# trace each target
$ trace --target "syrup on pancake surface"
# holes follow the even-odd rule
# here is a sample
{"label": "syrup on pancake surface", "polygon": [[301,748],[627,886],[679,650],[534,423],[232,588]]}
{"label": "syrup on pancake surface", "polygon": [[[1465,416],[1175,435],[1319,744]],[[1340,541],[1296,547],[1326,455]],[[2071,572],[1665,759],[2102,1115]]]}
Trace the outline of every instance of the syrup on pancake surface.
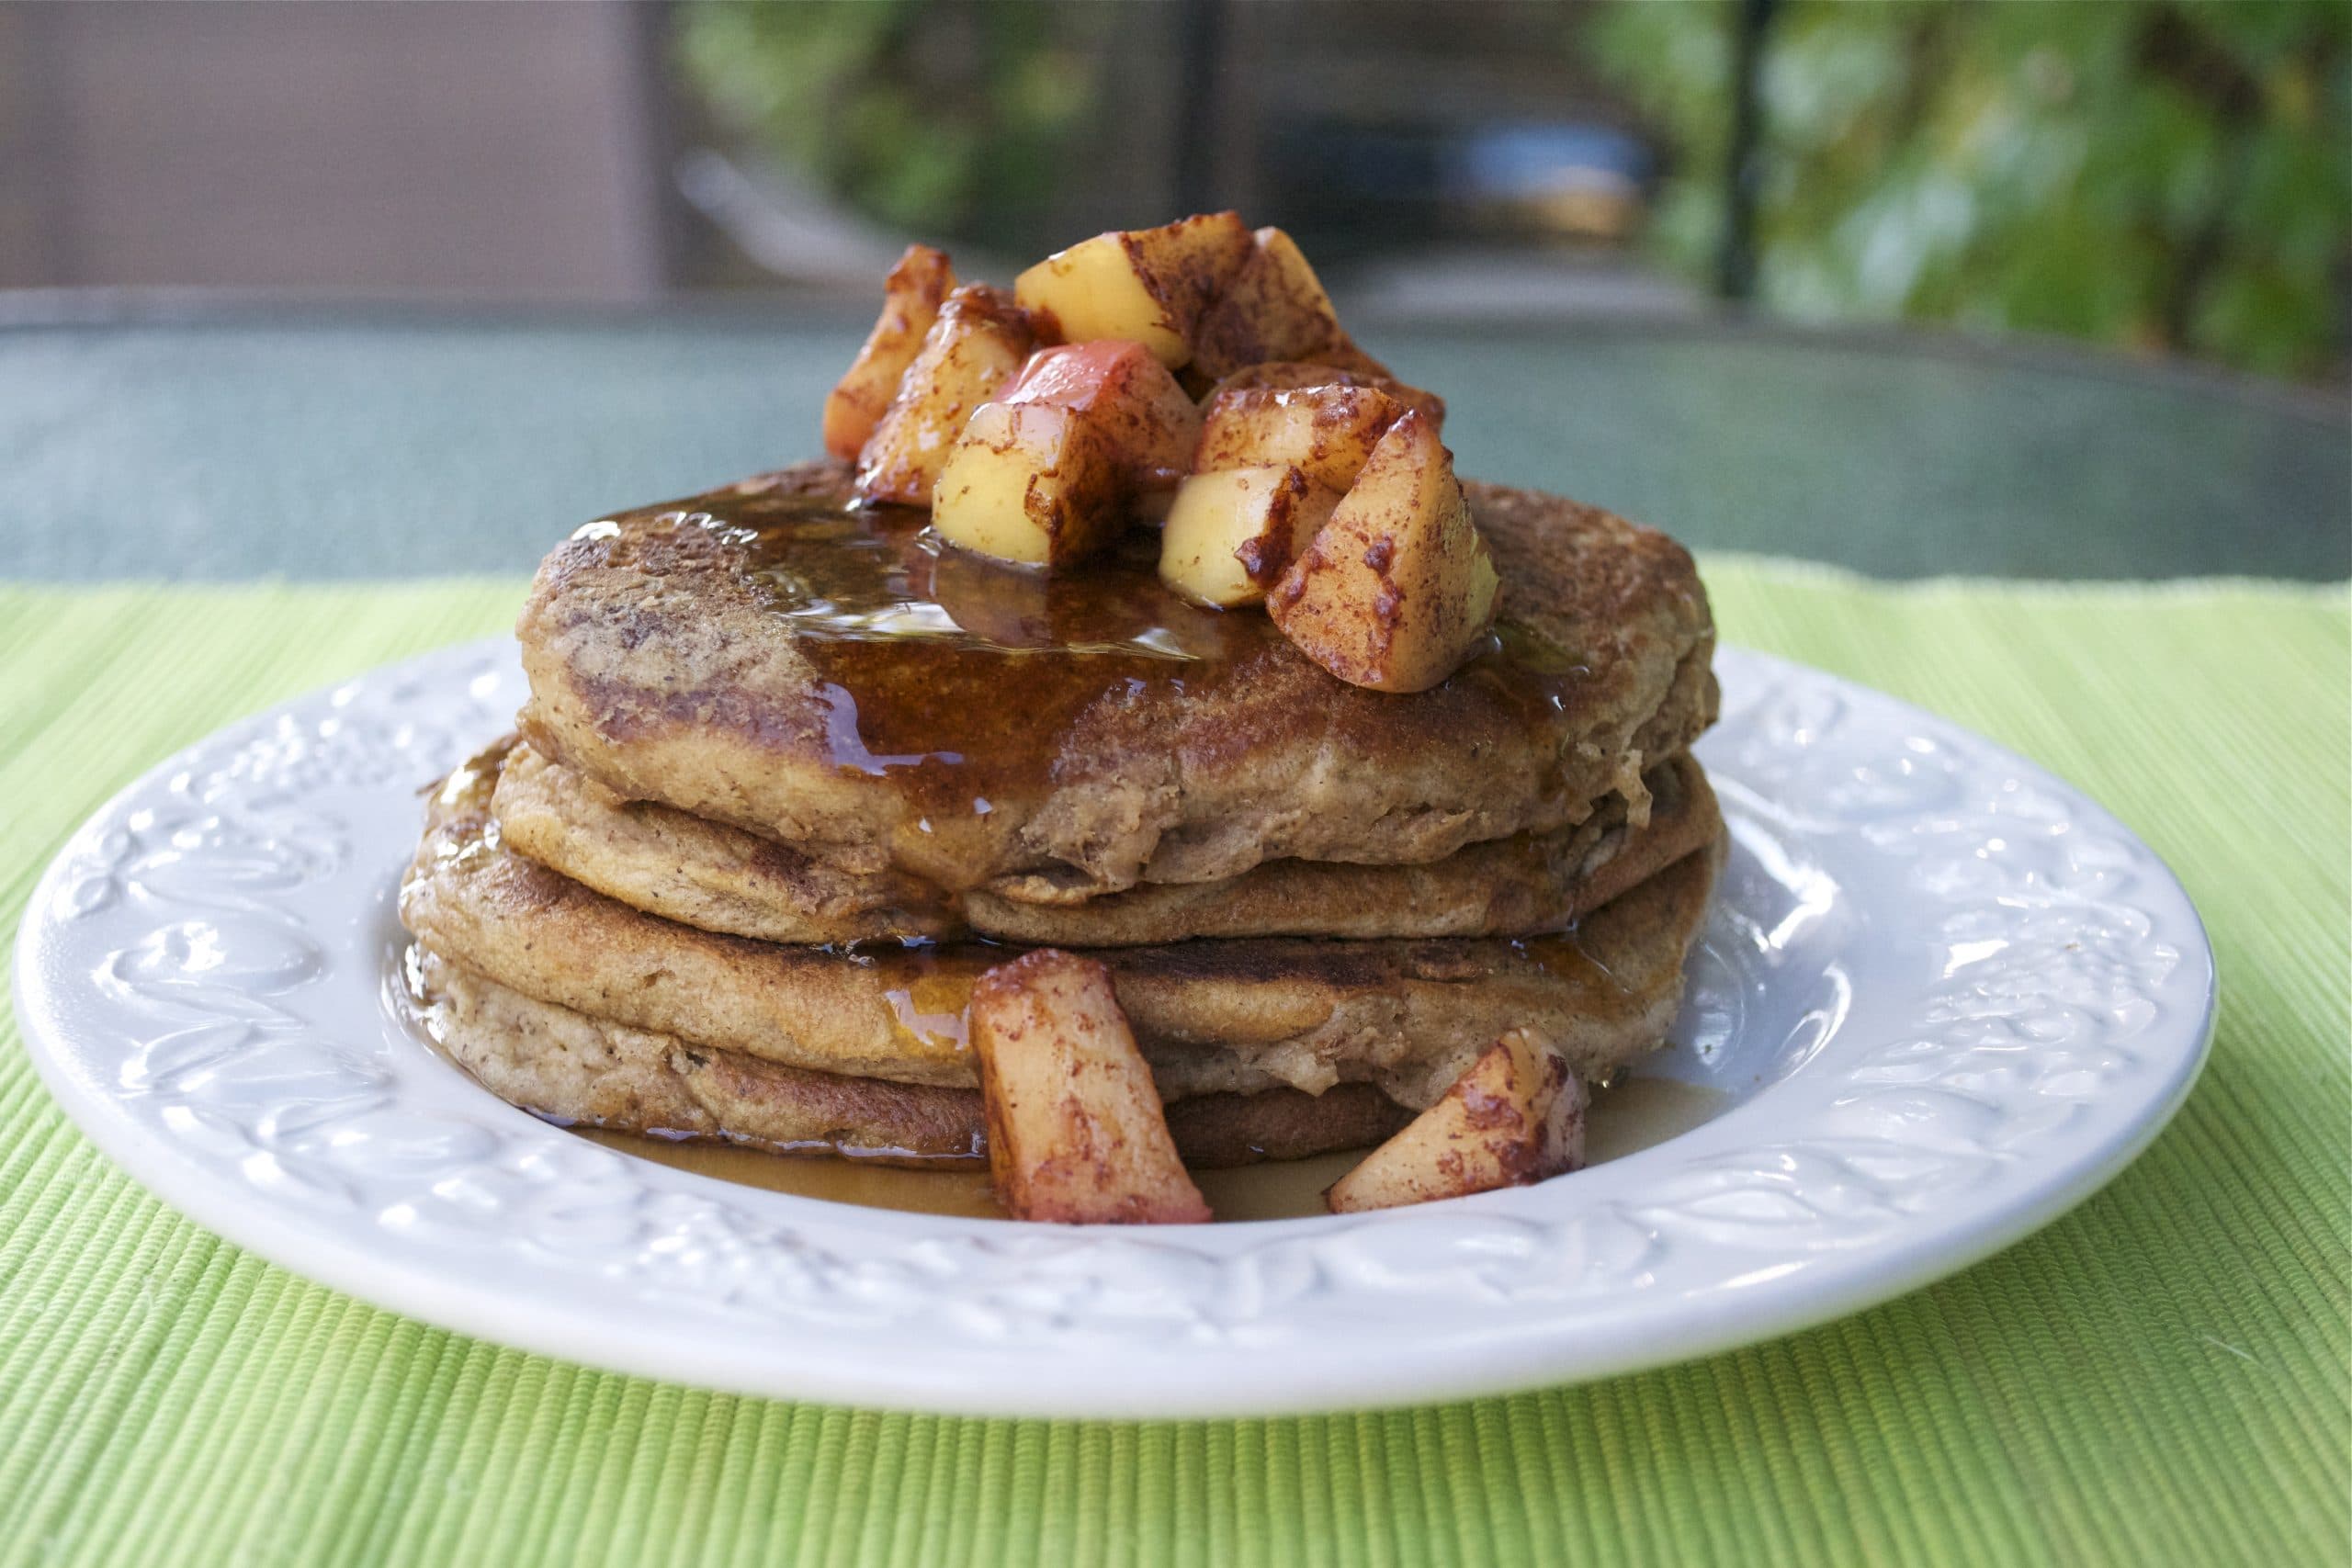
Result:
{"label": "syrup on pancake surface", "polygon": [[1222,879],[1278,858],[1423,863],[1476,841],[1571,826],[1602,795],[1684,748],[1713,716],[1711,623],[1687,555],[1662,536],[1568,502],[1473,486],[1503,577],[1501,628],[1469,664],[1432,691],[1396,695],[1337,682],[1254,609],[1207,611],[1166,590],[1148,564],[1149,537],[1061,575],[1002,566],[938,544],[916,512],[848,508],[842,471],[819,465],[582,530],[544,564],[518,627],[533,694],[523,725],[535,748],[628,799],[653,800],[854,863],[889,863],[956,891],[1028,874],[1090,890]]}

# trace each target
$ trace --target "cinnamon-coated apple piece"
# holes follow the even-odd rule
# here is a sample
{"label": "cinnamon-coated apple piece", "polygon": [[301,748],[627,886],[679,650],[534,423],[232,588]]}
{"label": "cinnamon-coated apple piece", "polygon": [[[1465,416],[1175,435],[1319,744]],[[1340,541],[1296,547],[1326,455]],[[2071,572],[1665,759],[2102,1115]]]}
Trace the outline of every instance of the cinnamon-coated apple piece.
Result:
{"label": "cinnamon-coated apple piece", "polygon": [[1125,526],[1124,485],[1117,454],[1094,421],[1079,410],[1057,404],[990,401],[975,410],[950,450],[933,492],[933,526],[947,543],[1004,560],[1064,568],[1102,548]]}
{"label": "cinnamon-coated apple piece", "polygon": [[1518,1028],[1487,1049],[1438,1101],[1366,1156],[1326,1192],[1327,1206],[1338,1214],[1425,1202],[1538,1181],[1582,1168],[1588,1096],[1565,1058],[1546,1039],[1530,1030]]}
{"label": "cinnamon-coated apple piece", "polygon": [[1193,364],[1209,377],[1223,377],[1254,362],[1308,360],[1348,341],[1330,301],[1309,263],[1292,238],[1278,227],[1256,230],[1250,254],[1226,288],[1204,312],[1193,334]]}
{"label": "cinnamon-coated apple piece", "polygon": [[1408,411],[1406,404],[1376,387],[1332,382],[1291,389],[1239,387],[1216,392],[1205,407],[1201,437],[1192,465],[1196,473],[1247,467],[1286,465],[1299,467],[1312,480],[1340,492],[1348,490],[1383,436]]}
{"label": "cinnamon-coated apple piece", "polygon": [[1018,371],[1031,349],[1034,334],[1027,315],[1000,290],[985,285],[967,285],[947,295],[860,457],[853,489],[859,501],[929,506],[941,471],[956,439],[975,410],[989,400]]}
{"label": "cinnamon-coated apple piece", "polygon": [[1212,1213],[1178,1156],[1154,1083],[1117,1001],[1109,972],[1099,961],[1043,948],[984,972],[972,988],[968,1032],[981,1083],[992,1180],[1001,1200],[1015,1218],[1062,1223],[1146,1224],[1205,1223]]}
{"label": "cinnamon-coated apple piece", "polygon": [[1285,637],[1323,668],[1351,684],[1388,692],[1417,693],[1440,684],[1472,655],[1491,622],[1498,582],[1490,554],[1476,528],[1447,451],[1424,415],[1408,412],[1386,431],[1329,519],[1266,596],[1267,610]]}
{"label": "cinnamon-coated apple piece", "polygon": [[844,460],[855,461],[890,402],[947,295],[956,287],[955,275],[947,254],[927,245],[910,244],[886,277],[884,304],[876,322],[846,373],[824,401],[821,435],[827,451]]}
{"label": "cinnamon-coated apple piece", "polygon": [[1201,412],[1167,368],[1145,346],[1133,341],[1103,339],[1036,350],[1013,381],[993,400],[1010,404],[1036,403],[1069,407],[1091,422],[1114,454],[1124,481],[1135,491],[1172,489],[1187,471],[1201,427]]}
{"label": "cinnamon-coated apple piece", "polygon": [[1143,344],[1170,370],[1185,365],[1193,354],[1193,334],[1204,311],[1219,296],[1251,254],[1251,233],[1236,212],[1200,215],[1153,229],[1106,232],[1055,254],[1023,272],[1015,280],[1015,300],[1037,315],[1046,336],[1066,343],[1120,338]]}
{"label": "cinnamon-coated apple piece", "polygon": [[1296,466],[1282,465],[1229,469],[1187,477],[1180,486],[1162,530],[1159,576],[1175,592],[1198,603],[1226,609],[1258,602],[1328,519],[1339,500],[1338,493],[1313,482]]}
{"label": "cinnamon-coated apple piece", "polygon": [[1385,392],[1409,409],[1418,409],[1442,428],[1447,408],[1442,398],[1432,392],[1402,382],[1384,374],[1374,375],[1310,361],[1274,361],[1249,365],[1220,378],[1210,390],[1206,401],[1226,391],[1245,389],[1287,390],[1327,386],[1370,386]]}

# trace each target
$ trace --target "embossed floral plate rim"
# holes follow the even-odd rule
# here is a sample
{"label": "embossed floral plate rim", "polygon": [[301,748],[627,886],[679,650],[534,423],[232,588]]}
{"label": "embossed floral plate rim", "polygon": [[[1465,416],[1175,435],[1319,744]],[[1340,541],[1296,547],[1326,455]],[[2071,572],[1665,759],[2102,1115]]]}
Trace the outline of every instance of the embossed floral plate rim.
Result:
{"label": "embossed floral plate rim", "polygon": [[1545,1185],[1386,1214],[1159,1230],[1077,1229],[886,1213],[743,1189],[600,1148],[500,1103],[405,1032],[381,998],[397,936],[390,898],[418,828],[418,789],[509,720],[522,689],[511,643],[443,649],[234,724],[162,764],[109,802],[70,840],[33,893],[16,953],[16,998],[35,1064],[76,1122],[132,1177],[198,1222],[292,1270],[418,1319],[519,1348],[628,1372],[760,1394],[967,1414],[1127,1417],[1284,1414],[1455,1398],[1614,1374],[1771,1338],[1911,1291],[2016,1241],[2092,1193],[2145,1145],[2188,1094],[2211,1043],[2214,969],[2198,915],[2167,868],[2105,811],[2034,765],[1939,717],[1823,672],[1734,648],[1720,654],[1725,716],[1701,746],[1734,827],[1735,851],[1666,1071],[1736,1089],[1732,1110],[1668,1143]]}

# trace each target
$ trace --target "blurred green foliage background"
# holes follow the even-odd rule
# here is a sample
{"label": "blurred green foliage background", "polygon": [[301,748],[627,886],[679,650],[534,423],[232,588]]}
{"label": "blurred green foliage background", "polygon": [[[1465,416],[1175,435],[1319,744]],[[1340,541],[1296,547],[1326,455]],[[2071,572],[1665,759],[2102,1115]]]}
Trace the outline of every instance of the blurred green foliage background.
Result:
{"label": "blurred green foliage background", "polygon": [[[2345,300],[2352,281],[2352,3],[2331,0],[1784,0],[1775,7],[1758,80],[1763,114],[1755,234],[1756,300],[1768,310],[1804,320],[1907,319],[2070,336],[2306,378],[2339,374],[2346,363]],[[1118,179],[1102,132],[1136,109],[1104,63],[1139,47],[1141,5],[1010,0],[979,7],[948,1],[691,0],[678,10],[679,63],[705,113],[794,167],[834,199],[903,230],[1027,255],[1073,236],[1046,231],[1057,181]],[[1665,169],[1638,246],[1664,266],[1710,278],[1723,241],[1738,0],[1559,6],[1560,77],[1617,95],[1614,105],[1563,102],[1560,112],[1632,118]],[[1430,32],[1458,50],[1469,11],[1421,6]],[[1425,112],[1425,105],[1366,104],[1367,125]],[[1302,9],[1336,28],[1365,0]],[[1227,0],[1272,7],[1299,0]]]}
{"label": "blurred green foliage background", "polygon": [[748,136],[848,207],[911,232],[1019,249],[1095,102],[1094,51],[1118,6],[1057,5],[1052,0],[993,0],[986,7],[924,0],[694,0],[680,9],[676,43],[681,72],[706,108],[727,128]]}
{"label": "blurred green foliage background", "polygon": [[[2342,363],[2343,300],[2352,248],[2352,7],[2338,0],[2207,0],[2198,4],[2074,0],[2010,4],[1796,1],[1780,6],[1761,68],[1764,130],[1757,236],[1759,300],[1804,318],[1904,317],[2070,335],[2200,355],[2273,373],[2312,377]],[[1600,59],[1669,137],[1678,159],[1653,220],[1653,243],[1679,266],[1710,267],[1720,238],[1732,55],[1729,6],[1612,5],[1592,32]]]}

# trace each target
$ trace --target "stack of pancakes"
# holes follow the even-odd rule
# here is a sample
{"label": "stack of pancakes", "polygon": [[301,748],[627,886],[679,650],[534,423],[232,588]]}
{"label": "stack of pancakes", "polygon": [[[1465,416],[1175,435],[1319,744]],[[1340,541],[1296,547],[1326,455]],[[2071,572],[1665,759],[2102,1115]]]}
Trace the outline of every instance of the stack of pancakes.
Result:
{"label": "stack of pancakes", "polygon": [[1294,649],[1261,614],[1199,609],[1159,584],[1149,545],[1068,576],[1043,576],[939,547],[920,512],[848,507],[846,470],[819,463],[584,526],[544,561],[518,627],[531,694],[518,729],[444,781],[401,902],[415,994],[444,1047],[501,1097],[559,1122],[898,1160],[984,1158],[983,1112],[962,1018],[971,981],[1029,945],[1091,949],[1106,963],[1188,1162],[1224,1165],[1369,1145],[1399,1128],[1510,1027],[1541,1029],[1592,1080],[1657,1043],[1674,1012],[1718,857],[1721,818],[1689,745],[1713,717],[1713,624],[1690,558],[1668,538],[1598,511],[1527,491],[1465,486],[1502,582],[1494,645],[1433,691],[1395,695],[1341,684]]}

